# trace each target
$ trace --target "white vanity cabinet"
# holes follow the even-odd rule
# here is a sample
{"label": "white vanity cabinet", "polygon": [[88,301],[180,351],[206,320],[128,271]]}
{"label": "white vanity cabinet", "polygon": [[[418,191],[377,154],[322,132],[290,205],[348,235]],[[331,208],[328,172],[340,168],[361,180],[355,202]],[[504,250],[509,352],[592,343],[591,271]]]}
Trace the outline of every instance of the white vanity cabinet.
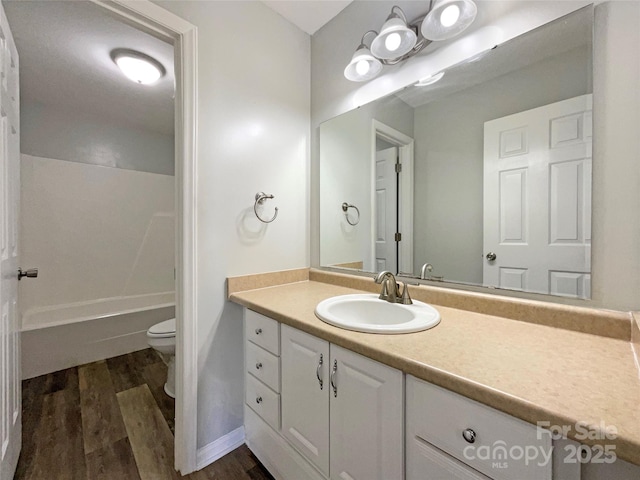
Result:
{"label": "white vanity cabinet", "polygon": [[532,480],[551,480],[552,470],[552,452],[551,437],[548,432],[460,395],[407,375],[406,388],[406,466],[407,480],[421,480],[427,478],[435,480],[456,479]]}
{"label": "white vanity cabinet", "polygon": [[326,476],[332,479],[379,480],[403,480],[403,374],[399,371],[287,326],[283,325],[281,331],[282,417],[282,435]]}

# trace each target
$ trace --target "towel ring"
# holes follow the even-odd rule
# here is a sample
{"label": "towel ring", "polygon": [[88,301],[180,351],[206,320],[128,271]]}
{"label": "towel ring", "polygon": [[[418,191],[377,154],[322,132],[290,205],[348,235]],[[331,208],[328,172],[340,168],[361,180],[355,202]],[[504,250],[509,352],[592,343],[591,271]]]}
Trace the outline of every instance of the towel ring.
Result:
{"label": "towel ring", "polygon": [[[345,217],[347,221],[350,225],[354,226],[358,224],[360,220],[360,213],[358,208],[354,205],[344,202],[342,205],[342,209],[345,215]],[[356,210],[357,214],[357,218],[354,223],[349,219],[348,212],[348,208],[352,208]]]}
{"label": "towel ring", "polygon": [[255,215],[261,222],[265,223],[269,223],[273,222],[276,218],[278,214],[278,207],[275,207],[275,212],[272,218],[268,220],[263,219],[259,214],[257,210],[258,205],[262,206],[266,201],[268,199],[273,199],[275,195],[268,195],[263,192],[258,192],[255,196],[254,211]]}

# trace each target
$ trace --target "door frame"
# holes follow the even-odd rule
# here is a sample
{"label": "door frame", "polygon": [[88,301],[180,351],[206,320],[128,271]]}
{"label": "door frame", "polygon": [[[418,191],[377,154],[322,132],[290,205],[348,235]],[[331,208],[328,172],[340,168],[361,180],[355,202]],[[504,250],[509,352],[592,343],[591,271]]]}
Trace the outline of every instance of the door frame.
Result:
{"label": "door frame", "polygon": [[[414,139],[391,127],[373,118],[372,123],[371,146],[371,157],[370,198],[371,212],[375,212],[375,176],[376,154],[376,138],[379,137],[391,144],[398,147],[399,157],[402,170],[399,176],[399,191],[400,205],[398,205],[398,220],[403,238],[399,245],[399,261],[397,266],[398,272],[413,273],[413,243],[414,179]],[[371,265],[375,265],[375,222],[372,220],[370,239]]]}
{"label": "door frame", "polygon": [[197,27],[172,13],[146,0],[90,0],[95,4],[105,9],[121,21],[174,45],[174,57],[176,84],[175,107],[175,138],[176,282],[176,390],[175,433],[175,468],[184,475],[196,471],[197,433],[197,361],[198,357],[196,316],[197,308],[197,222],[197,125]]}

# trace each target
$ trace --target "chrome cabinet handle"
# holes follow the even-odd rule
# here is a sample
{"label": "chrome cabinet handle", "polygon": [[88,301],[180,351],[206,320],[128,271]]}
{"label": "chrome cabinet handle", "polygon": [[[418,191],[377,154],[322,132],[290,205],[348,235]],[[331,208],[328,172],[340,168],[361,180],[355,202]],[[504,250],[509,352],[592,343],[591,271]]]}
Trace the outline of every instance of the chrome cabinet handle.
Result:
{"label": "chrome cabinet handle", "polygon": [[475,441],[477,435],[476,435],[475,431],[469,428],[466,428],[462,433],[463,439],[472,445]]}
{"label": "chrome cabinet handle", "polygon": [[320,386],[320,390],[323,390],[323,380],[321,376],[322,367],[323,363],[323,354],[320,354],[319,362],[317,366],[316,373],[317,378]]}
{"label": "chrome cabinet handle", "polygon": [[497,259],[497,255],[493,252],[488,252],[486,255],[486,259],[491,262],[496,260]]}
{"label": "chrome cabinet handle", "polygon": [[337,386],[335,382],[335,376],[337,372],[337,360],[334,360],[334,363],[332,371],[330,378],[330,382],[333,389],[334,395],[337,399]]}
{"label": "chrome cabinet handle", "polygon": [[261,396],[257,396],[259,397],[256,397],[256,403],[258,404],[262,403],[263,400]]}
{"label": "chrome cabinet handle", "polygon": [[257,328],[255,331],[256,334],[258,335],[262,333],[262,329],[261,328]]}
{"label": "chrome cabinet handle", "polygon": [[257,364],[256,362],[256,366],[255,364],[257,370],[261,369],[263,365],[261,364],[263,363],[259,362]]}

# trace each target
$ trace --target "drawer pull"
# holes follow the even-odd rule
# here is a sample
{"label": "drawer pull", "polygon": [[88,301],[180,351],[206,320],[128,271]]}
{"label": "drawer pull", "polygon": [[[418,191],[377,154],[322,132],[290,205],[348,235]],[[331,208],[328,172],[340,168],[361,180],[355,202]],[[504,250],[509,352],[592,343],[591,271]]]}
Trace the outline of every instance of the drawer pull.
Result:
{"label": "drawer pull", "polygon": [[320,354],[320,357],[318,365],[316,371],[316,375],[319,382],[320,388],[320,390],[323,390],[323,379],[321,376],[323,361],[323,354]]}
{"label": "drawer pull", "polygon": [[263,400],[261,396],[257,396],[259,397],[256,397],[256,403],[258,404],[262,403]]}
{"label": "drawer pull", "polygon": [[255,363],[257,364],[255,365],[257,370],[260,370],[262,367],[263,366],[261,362],[257,362],[259,363]]}
{"label": "drawer pull", "polygon": [[477,435],[476,435],[475,431],[469,428],[466,428],[462,433],[463,439],[472,445],[475,441]]}
{"label": "drawer pull", "polygon": [[256,335],[260,335],[262,333],[262,329],[261,328],[257,328],[255,331]]}
{"label": "drawer pull", "polygon": [[335,376],[337,372],[337,360],[334,360],[334,363],[332,371],[330,378],[330,382],[333,389],[334,395],[337,399],[337,386],[335,382]]}

